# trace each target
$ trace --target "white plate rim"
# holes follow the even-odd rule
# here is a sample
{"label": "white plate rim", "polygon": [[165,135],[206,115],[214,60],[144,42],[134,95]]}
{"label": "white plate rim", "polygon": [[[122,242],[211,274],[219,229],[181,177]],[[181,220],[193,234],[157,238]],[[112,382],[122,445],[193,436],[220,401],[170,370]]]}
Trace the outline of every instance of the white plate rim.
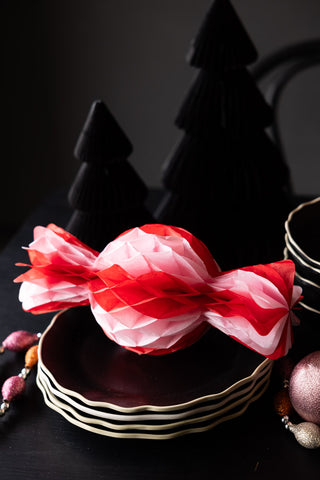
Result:
{"label": "white plate rim", "polygon": [[[84,423],[70,416],[68,412],[51,402],[47,396],[47,392],[43,387],[37,377],[37,384],[43,394],[44,400],[47,406],[62,415],[68,422],[92,433],[98,434],[114,438],[137,439],[141,439],[166,440],[193,433],[200,433],[209,430],[222,423],[233,419],[241,415],[246,411],[250,404],[260,398],[269,386],[270,377],[268,377],[266,383],[260,392],[253,396],[237,411],[223,417],[219,417],[207,425],[201,426],[200,427],[195,425],[189,429],[179,430],[169,433],[155,435],[149,432],[144,431],[132,433],[127,432],[127,433],[94,427],[92,425]],[[198,423],[202,422],[200,419]]]}
{"label": "white plate rim", "polygon": [[260,371],[245,388],[236,390],[221,398],[219,402],[214,405],[206,402],[206,405],[195,405],[195,408],[186,409],[181,411],[170,413],[164,412],[160,412],[141,415],[128,415],[124,416],[119,412],[116,413],[102,412],[98,409],[93,409],[88,406],[79,405],[75,400],[52,386],[50,382],[50,379],[42,369],[41,363],[38,367],[38,375],[41,381],[47,385],[47,389],[56,397],[58,397],[63,401],[81,411],[85,413],[109,420],[114,420],[127,421],[131,422],[145,420],[171,420],[185,419],[190,416],[208,411],[220,410],[222,406],[231,400],[239,397],[242,398],[246,393],[250,394],[254,389],[256,384],[262,379],[270,377],[271,373],[270,364],[266,365],[265,369]]}
{"label": "white plate rim", "polygon": [[292,237],[290,229],[290,222],[292,221],[292,217],[299,211],[306,207],[306,206],[314,204],[319,202],[320,201],[320,197],[316,197],[310,201],[304,202],[300,204],[294,209],[290,212],[286,221],[285,222],[285,229],[288,235],[289,241],[298,251],[309,259],[320,267],[320,261],[316,260],[312,257],[305,253],[304,251],[296,242]]}

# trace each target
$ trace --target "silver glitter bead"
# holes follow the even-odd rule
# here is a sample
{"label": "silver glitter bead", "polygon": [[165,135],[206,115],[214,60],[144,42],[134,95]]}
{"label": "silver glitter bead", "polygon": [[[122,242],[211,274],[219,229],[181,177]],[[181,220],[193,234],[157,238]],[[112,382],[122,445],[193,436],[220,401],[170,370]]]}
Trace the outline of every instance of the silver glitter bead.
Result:
{"label": "silver glitter bead", "polygon": [[24,379],[25,381],[27,377],[30,372],[30,368],[26,367],[23,367],[21,371],[18,376]]}
{"label": "silver glitter bead", "polygon": [[9,403],[7,402],[3,402],[0,406],[0,416],[3,416],[8,409],[9,407]]}
{"label": "silver glitter bead", "polygon": [[282,422],[283,424],[284,422],[286,429],[287,427],[289,422],[289,418],[286,414],[285,416],[283,416],[281,420]]}
{"label": "silver glitter bead", "polygon": [[288,425],[288,428],[294,435],[299,444],[306,448],[311,449],[320,448],[320,427],[314,423],[308,422],[303,422],[297,425],[291,424]]}

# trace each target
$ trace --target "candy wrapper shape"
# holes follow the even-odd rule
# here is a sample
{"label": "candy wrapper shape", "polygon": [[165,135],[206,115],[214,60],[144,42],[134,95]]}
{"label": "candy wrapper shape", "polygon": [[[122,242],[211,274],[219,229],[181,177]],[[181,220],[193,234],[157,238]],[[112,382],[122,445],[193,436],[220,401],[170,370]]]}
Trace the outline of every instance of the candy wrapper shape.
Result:
{"label": "candy wrapper shape", "polygon": [[34,228],[34,241],[27,247],[31,265],[18,264],[31,267],[14,281],[22,283],[19,294],[24,310],[38,314],[81,305],[90,305],[95,319],[108,337],[123,347],[141,354],[166,354],[188,346],[198,340],[211,325],[264,356],[274,359],[286,354],[292,343],[292,309],[301,297],[301,288],[294,285],[294,264],[289,260],[243,268],[223,273],[204,244],[190,233],[180,228],[156,224],[146,225],[128,230],[107,245],[101,253],[93,250],[59,227],[51,224],[47,227]]}

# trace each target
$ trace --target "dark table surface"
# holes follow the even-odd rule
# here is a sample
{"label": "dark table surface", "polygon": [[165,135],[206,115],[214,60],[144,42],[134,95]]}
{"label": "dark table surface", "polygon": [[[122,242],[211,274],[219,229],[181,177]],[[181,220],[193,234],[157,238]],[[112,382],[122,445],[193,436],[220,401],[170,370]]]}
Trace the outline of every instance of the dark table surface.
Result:
{"label": "dark table surface", "polygon": [[[31,372],[25,394],[14,402],[5,416],[0,418],[0,477],[6,480],[17,479],[93,479],[214,479],[254,478],[263,479],[301,478],[316,479],[320,478],[320,450],[307,450],[298,445],[292,434],[285,430],[273,408],[273,382],[266,393],[240,417],[219,426],[206,433],[194,434],[170,440],[138,440],[116,439],[93,434],[68,423],[63,417],[45,405],[41,393],[35,383],[35,372]],[[33,226],[53,222],[64,227],[70,215],[64,194],[56,194],[44,201],[19,230],[0,255],[0,338],[4,339],[9,333],[17,329],[43,331],[51,319],[52,315],[33,316],[22,311],[18,296],[19,285],[13,284],[12,280],[20,273],[14,262],[26,260],[26,254],[20,247],[31,242]],[[320,319],[306,312],[300,311],[301,326],[296,329],[294,353],[298,358],[305,354],[320,348]],[[18,374],[23,364],[24,355],[7,352],[0,358],[0,384],[9,376]]]}

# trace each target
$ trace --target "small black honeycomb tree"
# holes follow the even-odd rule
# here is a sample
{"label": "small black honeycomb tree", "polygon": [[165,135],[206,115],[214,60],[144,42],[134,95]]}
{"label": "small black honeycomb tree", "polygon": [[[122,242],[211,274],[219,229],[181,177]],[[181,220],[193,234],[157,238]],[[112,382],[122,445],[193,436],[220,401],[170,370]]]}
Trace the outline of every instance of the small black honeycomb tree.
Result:
{"label": "small black honeycomb tree", "polygon": [[75,148],[75,156],[81,163],[80,167],[68,195],[69,202],[74,212],[66,228],[71,233],[93,248],[99,251],[118,235],[127,229],[147,223],[153,223],[153,218],[144,205],[148,192],[147,188],[127,159],[132,152],[132,145],[106,106],[102,101],[95,101],[92,106]]}

